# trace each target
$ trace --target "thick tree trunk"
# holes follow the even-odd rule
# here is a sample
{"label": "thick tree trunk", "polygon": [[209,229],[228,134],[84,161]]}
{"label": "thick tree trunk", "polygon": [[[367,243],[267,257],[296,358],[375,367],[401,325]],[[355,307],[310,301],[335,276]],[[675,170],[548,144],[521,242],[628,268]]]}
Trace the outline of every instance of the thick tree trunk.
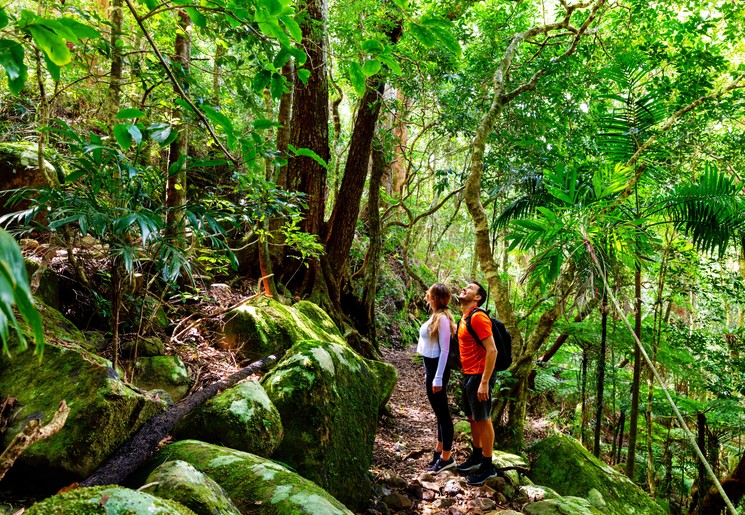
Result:
{"label": "thick tree trunk", "polygon": [[[325,0],[307,0],[299,5],[300,11],[305,13],[300,17],[303,36],[303,46],[307,56],[307,61],[302,68],[311,72],[306,84],[295,77],[292,105],[292,121],[290,125],[290,143],[296,148],[306,148],[312,150],[328,164],[330,155],[328,125],[329,117],[329,95],[325,56],[326,48],[326,28],[327,6]],[[287,168],[287,186],[289,190],[304,193],[307,206],[301,226],[302,231],[319,236],[323,235],[323,224],[326,200],[327,169],[310,157],[297,156],[290,158]]]}
{"label": "thick tree trunk", "polygon": [[[283,94],[280,101],[277,120],[280,125],[277,130],[276,147],[281,156],[287,156],[290,139],[290,131],[293,99],[294,83],[294,65],[291,59],[282,67],[282,73],[289,87],[289,91]],[[275,181],[278,186],[285,188],[287,187],[287,166],[280,168]]]}
{"label": "thick tree trunk", "polygon": [[193,410],[220,392],[233,386],[238,382],[263,369],[275,361],[276,357],[272,355],[260,361],[256,362],[224,379],[202,389],[183,399],[163,412],[151,418],[141,427],[139,431],[120,447],[114,455],[88,478],[81,482],[79,486],[91,486],[113,484],[119,484],[144,463],[162,439],[175,427],[176,423]]}
{"label": "thick tree trunk", "polygon": [[403,193],[403,189],[406,182],[406,167],[405,154],[408,142],[408,127],[406,122],[408,115],[409,101],[400,89],[397,92],[396,98],[398,105],[393,134],[395,143],[394,156],[390,178],[390,182],[386,182],[386,190],[388,194],[400,199]]}
{"label": "thick tree trunk", "polygon": [[[634,481],[636,440],[637,440],[641,377],[642,359],[641,352],[638,345],[635,344],[633,376],[631,388],[632,398],[629,420],[629,432],[627,458],[625,473],[633,482]],[[635,333],[641,342],[641,335],[642,315],[641,310],[642,306],[641,291],[641,266],[637,265],[635,273]]]}
{"label": "thick tree trunk", "polygon": [[[188,152],[188,133],[186,124],[182,123],[179,129],[180,131],[178,138],[170,144],[167,176],[166,197],[167,215],[166,226],[169,234],[177,239],[183,239],[184,234],[182,206],[186,205],[186,191],[187,183],[185,158]],[[191,43],[189,33],[191,20],[185,10],[177,9],[180,30],[176,36],[174,49],[176,60],[174,68],[182,83],[182,88],[186,91],[188,86],[185,79],[189,72],[191,56]],[[175,108],[172,114],[173,118],[183,120],[183,115],[179,109]]]}

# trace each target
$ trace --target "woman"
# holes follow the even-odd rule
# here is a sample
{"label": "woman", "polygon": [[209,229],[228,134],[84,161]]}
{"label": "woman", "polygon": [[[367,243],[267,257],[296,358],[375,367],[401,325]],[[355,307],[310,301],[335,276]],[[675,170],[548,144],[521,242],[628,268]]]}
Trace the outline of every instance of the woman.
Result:
{"label": "woman", "polygon": [[450,336],[455,332],[456,326],[453,316],[448,306],[451,299],[451,294],[448,288],[442,283],[436,283],[430,287],[426,294],[425,299],[431,308],[432,316],[421,326],[417,348],[417,352],[422,355],[425,367],[425,380],[427,397],[437,418],[437,444],[428,470],[436,473],[456,467],[456,463],[451,456],[451,451],[453,439],[453,422],[450,414],[446,389],[450,374],[447,362],[450,345]]}

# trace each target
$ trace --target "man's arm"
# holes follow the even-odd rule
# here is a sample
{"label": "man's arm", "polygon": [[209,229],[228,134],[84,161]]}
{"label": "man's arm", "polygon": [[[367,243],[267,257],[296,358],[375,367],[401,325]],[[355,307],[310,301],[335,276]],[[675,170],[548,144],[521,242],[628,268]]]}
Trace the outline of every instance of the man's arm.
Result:
{"label": "man's arm", "polygon": [[482,343],[486,351],[484,370],[478,390],[477,397],[480,401],[486,401],[489,397],[489,380],[494,369],[497,355],[497,350],[495,345],[494,336],[490,335],[487,339],[482,340]]}

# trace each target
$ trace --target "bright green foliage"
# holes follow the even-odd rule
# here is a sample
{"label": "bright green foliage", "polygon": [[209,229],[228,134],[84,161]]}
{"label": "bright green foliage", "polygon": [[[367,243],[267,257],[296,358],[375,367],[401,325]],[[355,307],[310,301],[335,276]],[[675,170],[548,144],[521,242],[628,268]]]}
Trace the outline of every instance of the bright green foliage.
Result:
{"label": "bright green foliage", "polygon": [[19,312],[32,329],[37,352],[41,358],[44,347],[44,337],[41,318],[34,305],[34,301],[29,288],[25,265],[19,247],[13,238],[5,231],[0,228],[0,336],[3,353],[8,354],[9,327],[12,326],[16,333],[20,346],[20,350],[26,350],[26,339],[19,325],[12,307],[17,306]]}
{"label": "bright green foliage", "polygon": [[76,489],[47,499],[34,505],[25,512],[31,515],[45,515],[51,513],[62,514],[93,515],[129,515],[139,513],[147,513],[155,515],[194,515],[192,511],[179,503],[166,499],[162,499],[146,493],[115,486],[100,486],[98,487]]}

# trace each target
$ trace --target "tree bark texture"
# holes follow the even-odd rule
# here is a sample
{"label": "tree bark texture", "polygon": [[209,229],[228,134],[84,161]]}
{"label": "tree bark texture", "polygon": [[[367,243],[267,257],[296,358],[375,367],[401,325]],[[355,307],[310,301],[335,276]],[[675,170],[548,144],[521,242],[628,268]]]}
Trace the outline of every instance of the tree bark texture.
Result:
{"label": "tree bark texture", "polygon": [[[722,487],[732,503],[735,507],[745,495],[745,453],[741,458],[732,474],[720,482]],[[715,486],[711,486],[706,492],[701,502],[697,507],[692,505],[688,513],[690,515],[709,515],[719,513],[726,508],[724,501]]]}
{"label": "tree bark texture", "polygon": [[395,143],[394,158],[391,172],[390,183],[386,184],[386,189],[387,193],[397,198],[401,198],[403,193],[403,189],[406,182],[406,167],[405,154],[408,142],[408,127],[406,122],[408,114],[409,105],[409,101],[399,88],[396,98],[398,105],[394,124],[394,129],[393,134]]}
{"label": "tree bark texture", "polygon": [[276,357],[273,355],[256,362],[224,379],[202,389],[183,399],[163,412],[153,417],[146,422],[135,435],[122,445],[112,457],[90,476],[80,483],[80,486],[92,486],[112,484],[119,484],[144,463],[159,443],[175,426],[184,416],[220,392],[233,386],[238,382],[263,369],[275,361]]}
{"label": "tree bark texture", "polygon": [[[283,94],[280,100],[277,122],[281,125],[277,128],[277,134],[276,143],[277,149],[281,156],[287,156],[290,139],[290,133],[292,110],[292,106],[294,93],[294,67],[293,60],[289,60],[282,68],[282,73],[287,82],[289,91]],[[287,187],[287,167],[285,166],[280,168],[275,179],[278,186],[285,188]]]}
{"label": "tree bark texture", "polygon": [[604,406],[604,388],[607,344],[607,332],[608,306],[607,294],[604,290],[602,298],[601,311],[601,343],[598,358],[597,378],[596,389],[596,400],[595,423],[593,447],[593,453],[595,457],[600,457],[600,442],[601,438]]}
{"label": "tree bark texture", "polygon": [[[307,62],[301,67],[311,72],[306,85],[295,77],[292,105],[292,121],[290,125],[290,143],[296,148],[306,148],[312,150],[328,164],[330,156],[328,125],[329,117],[328,106],[329,98],[325,54],[327,6],[325,0],[308,0],[300,6],[300,17],[303,36],[303,46],[307,55]],[[290,158],[287,168],[287,186],[289,190],[304,193],[307,206],[301,226],[302,230],[311,234],[322,235],[326,196],[327,169],[309,157],[297,156]]]}
{"label": "tree bark texture", "polygon": [[[638,423],[642,359],[641,352],[637,344],[634,350],[634,363],[632,385],[632,400],[630,409],[629,424],[629,432],[627,458],[625,473],[633,482],[635,467],[635,452],[638,429]],[[641,342],[641,332],[642,316],[641,309],[642,305],[641,292],[641,267],[637,265],[635,273],[635,333]]]}
{"label": "tree bark texture", "polygon": [[110,47],[110,63],[109,86],[107,104],[107,120],[112,124],[119,109],[121,93],[121,85],[123,74],[123,61],[122,48],[120,44],[122,32],[123,15],[122,11],[123,5],[123,0],[112,0],[109,17],[111,22]]}

